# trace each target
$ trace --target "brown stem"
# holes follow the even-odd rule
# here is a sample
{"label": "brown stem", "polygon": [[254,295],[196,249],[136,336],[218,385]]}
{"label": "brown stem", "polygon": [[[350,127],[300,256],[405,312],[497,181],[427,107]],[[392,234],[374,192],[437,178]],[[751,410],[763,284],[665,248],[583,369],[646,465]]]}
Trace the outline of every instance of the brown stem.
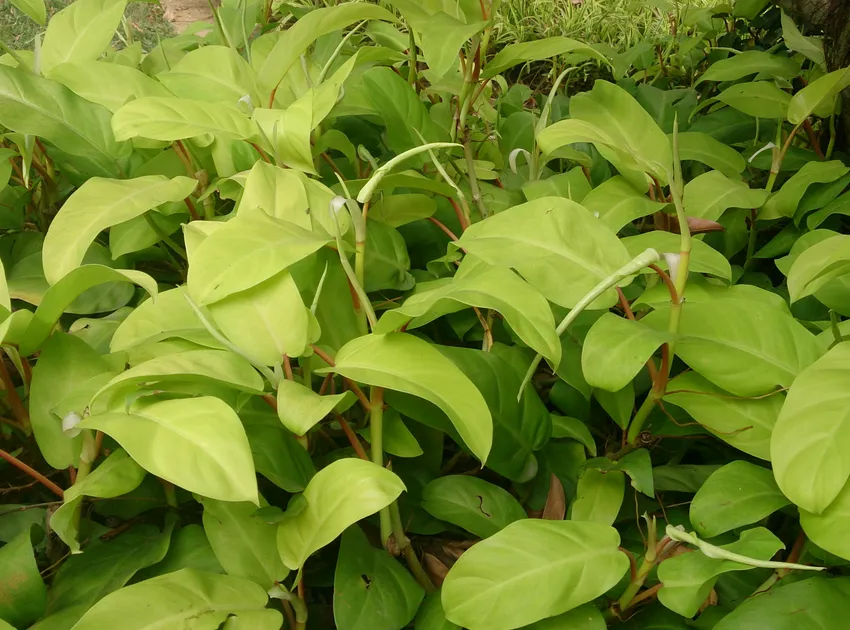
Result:
{"label": "brown stem", "polygon": [[809,120],[803,122],[803,127],[806,132],[810,145],[820,160],[824,160],[825,156],[821,148],[817,137]]}
{"label": "brown stem", "polygon": [[463,231],[469,227],[469,223],[463,211],[457,202],[451,197],[447,197],[453,208]]}
{"label": "brown stem", "polygon": [[184,202],[188,209],[192,220],[200,220],[200,216],[197,211],[193,203],[189,197],[184,198]]}
{"label": "brown stem", "polygon": [[271,160],[266,152],[254,142],[248,143],[255,149],[260,156],[263,161],[270,164]]}
{"label": "brown stem", "polygon": [[294,380],[294,377],[292,369],[291,361],[288,355],[284,354],[283,357],[283,362],[284,372],[286,379],[291,381]]}
{"label": "brown stem", "polygon": [[665,271],[655,264],[652,264],[648,266],[659,275],[667,288],[671,298],[671,302],[678,305],[679,301],[677,291],[673,282],[669,275]]}
{"label": "brown stem", "polygon": [[[370,405],[368,399],[358,385],[350,379],[344,378],[344,382],[355,394],[359,398],[362,405],[366,411],[370,411]],[[316,345],[312,344],[312,348],[315,354],[328,364],[331,367],[335,367],[335,362],[329,355]]]}
{"label": "brown stem", "polygon": [[0,357],[0,379],[2,379],[8,401],[17,421],[27,433],[30,429],[30,420],[29,415],[21,400],[13,383],[11,377],[4,360]]}
{"label": "brown stem", "polygon": [[4,450],[0,449],[0,457],[9,463],[39,482],[61,498],[64,498],[64,492],[59,486],[37,471]]}
{"label": "brown stem", "polygon": [[663,587],[663,583],[660,583],[640,593],[633,598],[629,606],[630,608],[645,600],[650,598],[656,595],[661,588]]}
{"label": "brown stem", "polygon": [[350,426],[341,414],[335,413],[336,418],[350,443],[358,457],[368,462],[369,458],[364,449],[357,436],[353,431]]}
{"label": "brown stem", "polygon": [[333,159],[325,152],[321,153],[321,157],[329,166],[340,178],[344,180],[345,178],[342,172],[335,163]]}
{"label": "brown stem", "polygon": [[437,219],[433,217],[427,217],[428,220],[435,225],[449,237],[453,241],[459,240],[458,238],[450,229]]}
{"label": "brown stem", "polygon": [[[635,321],[636,319],[632,310],[622,290],[618,287],[616,288],[619,298],[620,304],[624,311],[627,319]],[[645,362],[653,384],[658,380],[658,372],[653,358],[651,357]]]}
{"label": "brown stem", "polygon": [[485,318],[477,307],[472,307],[484,330],[484,350],[487,351],[492,347],[494,342],[491,328],[486,318]]}

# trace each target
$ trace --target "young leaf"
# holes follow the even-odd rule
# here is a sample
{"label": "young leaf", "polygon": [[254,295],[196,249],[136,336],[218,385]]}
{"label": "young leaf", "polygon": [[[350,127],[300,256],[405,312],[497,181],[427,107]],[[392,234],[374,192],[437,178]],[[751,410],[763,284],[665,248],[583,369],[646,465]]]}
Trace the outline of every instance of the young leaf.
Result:
{"label": "young leaf", "polygon": [[343,534],[334,577],[334,589],[333,606],[335,625],[340,630],[389,630],[405,627],[413,618],[424,596],[423,589],[406,569],[384,550],[372,547],[358,526],[353,524]]}
{"label": "young leaf", "polygon": [[[411,431],[407,428],[398,411],[390,407],[384,410],[383,425],[383,448],[386,453],[405,458],[415,458],[423,455],[424,451]],[[372,442],[371,427],[368,426],[358,431],[368,442]]]}
{"label": "young leaf", "polygon": [[645,194],[641,194],[626,178],[618,175],[607,180],[589,192],[581,201],[581,205],[588,209],[613,231],[618,232],[628,224],[637,219],[662,211],[666,204],[650,200]]}
{"label": "young leaf", "polygon": [[822,38],[818,37],[805,37],[786,13],[782,11],[781,16],[782,36],[786,46],[789,50],[799,52],[817,65],[825,68],[825,58]]}
{"label": "young leaf", "polygon": [[808,187],[817,183],[825,183],[837,180],[850,172],[850,167],[845,166],[841,161],[834,160],[827,162],[808,162],[801,169],[785,182],[780,190],[772,195],[765,203],[758,215],[758,219],[774,219],[793,216]]}
{"label": "young leaf", "polygon": [[395,500],[405,488],[399,477],[390,471],[371,462],[353,458],[346,458],[335,461],[320,471],[313,477],[301,496],[306,502],[301,509],[290,509],[278,527],[277,538],[278,550],[285,565],[294,571],[300,569],[311,554],[330,543],[351,525],[387,506]]}
{"label": "young leaf", "polygon": [[[689,271],[694,272],[705,273],[731,281],[732,275],[731,265],[727,259],[719,252],[700,240],[692,240],[691,244],[690,263]],[[630,257],[635,257],[648,248],[652,248],[659,252],[678,252],[682,237],[672,233],[657,230],[621,239],[621,243],[626,247]],[[668,267],[665,261],[659,261],[658,265],[663,268]],[[644,269],[648,273],[652,272],[648,269]]]}
{"label": "young leaf", "polygon": [[[613,528],[595,523],[525,519],[514,523],[468,550],[451,569],[443,585],[442,602],[448,619],[471,630],[508,630],[566,612],[598,597],[616,584],[628,569],[628,558],[618,550],[620,536]],[[523,606],[515,606],[516,601],[524,602]]]}
{"label": "young leaf", "polygon": [[700,488],[690,505],[689,520],[697,532],[706,538],[710,538],[734,529],[760,521],[774,512],[789,504],[777,485],[770,470],[744,461],[733,461],[714,472]]}
{"label": "young leaf", "polygon": [[78,427],[101,430],[114,439],[146,470],[192,492],[223,501],[245,501],[258,502],[257,486],[249,444],[238,416],[227,404],[212,396],[181,399],[147,401],[141,398],[128,412],[114,411],[92,416],[84,420]]}
{"label": "young leaf", "polygon": [[36,563],[31,539],[30,528],[26,528],[16,538],[0,548],[0,620],[4,620],[15,627],[28,626],[44,613],[47,599],[47,591]]}
{"label": "young leaf", "polygon": [[492,446],[493,427],[491,415],[481,394],[467,377],[432,345],[414,336],[402,333],[389,333],[381,335],[374,334],[357,338],[342,347],[336,356],[335,367],[316,370],[320,374],[334,372],[348,378],[374,386],[400,391],[423,398],[440,408],[450,419],[466,445],[484,463]]}
{"label": "young leaf", "polygon": [[827,74],[813,81],[794,95],[789,106],[787,115],[789,122],[795,125],[799,125],[813,114],[823,117],[829,117],[834,110],[835,99],[850,83],[850,68],[844,68]]}
{"label": "young leaf", "polygon": [[310,217],[310,205],[306,190],[300,178],[289,169],[285,169],[258,160],[250,171],[244,185],[244,190],[237,206],[237,214],[241,214],[257,208],[261,209],[271,216],[297,225],[307,230],[312,228]]}
{"label": "young leaf", "polygon": [[750,50],[736,54],[712,64],[707,71],[701,75],[696,84],[706,81],[715,81],[720,82],[733,81],[759,73],[766,73],[775,78],[791,79],[797,76],[801,65],[793,59],[764,51]]}
{"label": "young leaf", "polygon": [[840,276],[850,273],[850,237],[843,235],[838,235],[815,244],[804,251],[793,261],[788,276],[787,282],[791,300],[793,302],[815,293],[830,281]]}
{"label": "young leaf", "polygon": [[613,524],[620,510],[623,501],[625,490],[625,473],[618,471],[602,472],[594,468],[587,468],[582,474],[578,481],[576,496],[570,507],[569,517],[570,521],[592,522],[607,525]]}
{"label": "young leaf", "polygon": [[118,223],[132,219],[157,206],[169,202],[181,201],[195,189],[197,181],[187,177],[168,178],[160,175],[155,175],[127,180],[118,180],[91,178],[78,188],[65,202],[52,222],[44,242],[42,255],[45,277],[51,284],[55,284],[68,273],[79,266],[87,250],[100,232]]}
{"label": "young leaf", "polygon": [[747,184],[736,179],[729,178],[719,171],[709,171],[693,179],[684,186],[684,205],[687,215],[712,221],[717,221],[728,208],[740,208],[757,209],[763,206],[769,195],[764,189],[751,189]]}
{"label": "young leaf", "polygon": [[422,492],[422,508],[434,517],[462,528],[480,538],[486,538],[498,532],[514,521],[527,518],[525,511],[516,499],[500,487],[480,479],[463,475],[451,475],[436,479],[425,486]]}
{"label": "young leaf", "polygon": [[[513,207],[469,227],[456,245],[491,264],[513,267],[548,299],[570,309],[595,286],[629,261],[628,253],[612,231],[581,206],[569,200],[551,197],[547,197]],[[591,304],[591,308],[605,308],[616,303],[616,293],[612,288]]]}
{"label": "young leaf", "polygon": [[294,434],[300,436],[304,435],[316,424],[335,409],[340,414],[351,407],[356,401],[356,396],[350,390],[340,394],[320,396],[308,388],[294,381],[284,380],[279,383],[277,397],[278,415],[284,426]]}
{"label": "young leaf", "polygon": [[681,132],[678,136],[680,160],[684,161],[689,160],[696,161],[707,165],[730,178],[737,178],[746,167],[746,162],[743,156],[735,149],[702,132]]}
{"label": "young leaf", "polygon": [[586,58],[594,58],[604,63],[608,63],[607,58],[590,45],[565,37],[558,36],[533,41],[510,44],[504,47],[485,65],[481,79],[489,79],[516,65],[528,62],[541,60],[569,53],[576,53]]}
{"label": "young leaf", "polygon": [[777,87],[773,82],[762,81],[747,83],[735,84],[722,91],[715,99],[753,117],[762,117],[772,119],[785,119],[791,99],[791,95]]}
{"label": "young leaf", "polygon": [[122,18],[127,0],[77,0],[51,17],[41,45],[40,63],[42,72],[49,76],[51,69],[59,64],[67,62],[93,60],[100,56],[109,45]]}

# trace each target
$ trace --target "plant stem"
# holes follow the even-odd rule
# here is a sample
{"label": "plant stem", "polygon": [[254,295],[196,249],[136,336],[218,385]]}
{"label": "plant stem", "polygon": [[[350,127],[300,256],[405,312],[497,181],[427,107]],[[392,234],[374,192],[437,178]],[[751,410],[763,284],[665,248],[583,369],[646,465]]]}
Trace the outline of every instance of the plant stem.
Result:
{"label": "plant stem", "polygon": [[64,492],[60,487],[43,475],[31,467],[4,450],[0,449],[0,458],[6,461],[39,482],[61,498],[64,498]]}
{"label": "plant stem", "polygon": [[393,535],[397,551],[404,555],[405,560],[411,572],[419,583],[427,593],[433,592],[435,588],[429,577],[422,567],[420,562],[405,533],[401,520],[400,511],[396,500],[390,506],[391,519]]}
{"label": "plant stem", "polygon": [[475,162],[471,147],[470,134],[466,130],[463,144],[467,174],[472,194],[473,200],[477,207],[481,218],[484,219],[488,217],[489,213],[483,201],[475,170]]}
{"label": "plant stem", "polygon": [[830,312],[830,324],[831,330],[834,340],[832,344],[830,345],[830,349],[836,345],[843,342],[844,340],[839,327],[839,319],[837,313],[831,309]]}
{"label": "plant stem", "polygon": [[[379,466],[383,467],[383,403],[383,388],[372,386],[370,392],[370,437],[372,462]],[[390,508],[382,508],[379,515],[382,546],[387,549],[389,539],[392,532]]]}
{"label": "plant stem", "polygon": [[409,58],[408,84],[415,87],[417,82],[417,50],[413,28],[408,24],[409,37],[408,60]]}
{"label": "plant stem", "polygon": [[19,424],[28,436],[31,432],[30,417],[18,394],[4,360],[0,355],[0,378],[3,384],[8,402]]}

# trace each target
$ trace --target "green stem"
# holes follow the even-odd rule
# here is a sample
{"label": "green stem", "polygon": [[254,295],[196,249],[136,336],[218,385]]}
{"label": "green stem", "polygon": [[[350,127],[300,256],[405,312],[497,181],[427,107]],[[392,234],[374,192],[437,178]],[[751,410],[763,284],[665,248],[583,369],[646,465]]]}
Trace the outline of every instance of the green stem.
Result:
{"label": "green stem", "polygon": [[472,194],[473,200],[477,207],[481,218],[484,219],[488,217],[489,213],[483,201],[475,169],[475,163],[471,145],[470,134],[465,132],[463,147],[466,165],[467,174]]}
{"label": "green stem", "polygon": [[834,340],[832,344],[830,345],[830,349],[836,345],[843,343],[844,339],[839,327],[840,322],[838,315],[834,310],[830,310],[830,324],[831,330]]}
{"label": "green stem", "polygon": [[835,113],[830,116],[829,123],[830,135],[830,139],[828,145],[825,155],[825,160],[830,160],[832,157],[835,145],[836,139],[836,135]]}
{"label": "green stem", "polygon": [[627,443],[626,447],[632,447],[636,444],[646,420],[654,408],[657,401],[663,396],[663,392],[658,392],[654,386],[647,395],[631,422],[627,434]]}
{"label": "green stem", "polygon": [[409,65],[408,80],[409,85],[416,86],[417,80],[417,50],[413,28],[408,23],[409,38],[408,61]]}
{"label": "green stem", "polygon": [[[97,449],[96,440],[91,430],[82,430],[82,446],[78,466],[74,483],[75,486],[81,484],[91,471],[92,465],[97,456]],[[73,516],[74,528],[79,531],[82,509],[81,502],[77,507]]]}
{"label": "green stem", "polygon": [[267,592],[270,597],[280,599],[289,603],[294,610],[296,623],[295,630],[305,630],[308,618],[308,610],[306,604],[302,599],[298,597],[296,593],[289,591],[278,583]]}
{"label": "green stem", "polygon": [[[382,387],[371,386],[370,395],[370,433],[371,455],[372,461],[377,465],[383,467],[383,408],[384,400]],[[387,549],[389,540],[392,530],[390,507],[385,507],[379,513],[382,546]]]}
{"label": "green stem", "polygon": [[475,64],[475,59],[480,43],[480,39],[477,35],[471,40],[471,44],[468,50],[464,80],[460,94],[458,98],[458,119],[457,123],[452,130],[452,140],[462,137],[466,129],[466,120],[471,104],[471,99],[474,92],[474,85],[473,76]]}
{"label": "green stem", "polygon": [[419,583],[427,593],[433,592],[435,588],[429,577],[421,565],[417,556],[410,543],[410,541],[405,534],[397,501],[394,501],[390,507],[391,523],[393,536],[397,550],[404,555],[405,560],[411,572]]}

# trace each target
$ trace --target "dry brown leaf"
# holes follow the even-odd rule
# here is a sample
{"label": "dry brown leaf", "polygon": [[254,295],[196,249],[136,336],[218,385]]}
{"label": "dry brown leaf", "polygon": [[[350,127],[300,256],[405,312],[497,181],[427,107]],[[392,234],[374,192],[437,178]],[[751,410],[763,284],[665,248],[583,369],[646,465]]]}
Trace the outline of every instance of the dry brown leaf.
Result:
{"label": "dry brown leaf", "polygon": [[550,486],[545,506],[543,511],[542,518],[546,520],[564,520],[566,512],[566,499],[564,489],[556,474],[550,473]]}

